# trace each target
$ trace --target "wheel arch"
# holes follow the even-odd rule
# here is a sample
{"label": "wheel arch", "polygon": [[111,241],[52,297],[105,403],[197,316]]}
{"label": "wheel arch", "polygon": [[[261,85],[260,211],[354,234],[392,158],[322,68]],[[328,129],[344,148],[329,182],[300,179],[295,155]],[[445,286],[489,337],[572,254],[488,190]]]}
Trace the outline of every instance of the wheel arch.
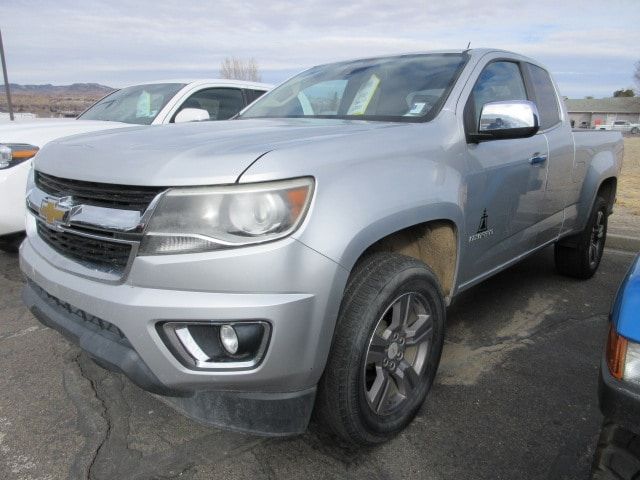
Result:
{"label": "wheel arch", "polygon": [[615,204],[617,189],[617,177],[612,176],[604,179],[600,184],[597,194],[598,196],[602,196],[605,200],[609,208],[609,213],[612,213],[614,202]]}
{"label": "wheel arch", "polygon": [[[455,290],[455,285],[460,257],[460,229],[462,216],[457,205],[449,205],[446,209],[450,215],[433,215],[423,216],[418,222],[415,212],[408,215],[395,215],[393,222],[380,221],[368,228],[355,238],[347,249],[342,264],[351,272],[357,263],[371,253],[383,251],[400,253],[417,259],[425,263],[434,271],[447,301],[451,298]],[[444,212],[441,204],[439,211]]]}
{"label": "wheel arch", "polygon": [[579,205],[578,230],[583,229],[586,224],[596,198],[601,192],[609,196],[604,199],[609,200],[609,207],[612,208],[615,197],[617,186],[617,179],[619,171],[619,164],[613,151],[605,150],[595,155],[591,162],[583,183]]}

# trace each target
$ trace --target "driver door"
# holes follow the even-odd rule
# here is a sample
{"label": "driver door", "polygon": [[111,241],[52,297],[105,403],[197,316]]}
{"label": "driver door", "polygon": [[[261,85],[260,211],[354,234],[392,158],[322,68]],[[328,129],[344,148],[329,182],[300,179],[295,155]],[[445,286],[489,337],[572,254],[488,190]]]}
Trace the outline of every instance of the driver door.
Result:
{"label": "driver door", "polygon": [[[467,164],[465,215],[464,257],[461,283],[471,283],[482,278],[506,263],[539,245],[538,230],[545,217],[543,206],[547,177],[548,146],[544,134],[537,134],[529,138],[499,139],[467,144],[466,152]],[[516,100],[529,100],[520,64],[514,61],[501,60],[491,62],[485,66],[474,87],[465,108],[466,130],[478,128],[482,107],[489,102]]]}

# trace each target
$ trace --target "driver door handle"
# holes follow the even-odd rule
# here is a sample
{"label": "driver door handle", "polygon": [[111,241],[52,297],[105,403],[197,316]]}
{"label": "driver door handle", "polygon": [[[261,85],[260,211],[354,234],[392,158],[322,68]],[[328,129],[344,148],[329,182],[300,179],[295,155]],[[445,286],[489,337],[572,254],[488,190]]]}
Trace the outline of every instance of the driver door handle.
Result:
{"label": "driver door handle", "polygon": [[546,154],[535,153],[529,160],[530,164],[533,165],[541,165],[545,163],[547,159],[548,158]]}

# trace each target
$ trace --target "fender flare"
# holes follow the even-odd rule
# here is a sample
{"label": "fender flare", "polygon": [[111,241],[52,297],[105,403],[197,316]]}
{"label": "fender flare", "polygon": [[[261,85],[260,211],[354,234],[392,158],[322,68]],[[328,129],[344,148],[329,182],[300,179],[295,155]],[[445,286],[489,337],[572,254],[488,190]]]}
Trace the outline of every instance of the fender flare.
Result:
{"label": "fender flare", "polygon": [[456,263],[456,274],[460,260],[461,236],[464,216],[458,204],[448,203],[438,203],[420,206],[409,209],[381,218],[356,234],[347,245],[339,262],[343,267],[350,271],[358,260],[366,250],[380,240],[392,234],[410,227],[434,221],[447,221],[454,225],[457,235],[456,251],[458,252]]}
{"label": "fender flare", "polygon": [[612,151],[601,151],[594,156],[589,166],[584,179],[580,195],[578,207],[577,230],[581,231],[585,226],[597,195],[603,183],[608,179],[618,177],[618,164]]}

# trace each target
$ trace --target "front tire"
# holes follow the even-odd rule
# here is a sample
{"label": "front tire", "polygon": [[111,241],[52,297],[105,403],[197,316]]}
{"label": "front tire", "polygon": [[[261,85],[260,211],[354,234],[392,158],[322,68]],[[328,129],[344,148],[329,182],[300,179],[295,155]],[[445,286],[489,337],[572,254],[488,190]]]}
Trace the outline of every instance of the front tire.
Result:
{"label": "front tire", "polygon": [[391,438],[407,426],[415,416],[432,385],[440,359],[444,337],[445,317],[444,299],[435,275],[425,264],[413,258],[393,253],[376,253],[364,259],[354,270],[348,282],[343,299],[328,361],[319,386],[315,412],[320,424],[349,444],[370,445],[381,443]]}
{"label": "front tire", "polygon": [[579,234],[563,240],[555,245],[555,263],[556,269],[560,274],[580,279],[590,279],[597,270],[601,260],[606,240],[609,207],[606,200],[602,196],[597,196],[585,229]]}
{"label": "front tire", "polygon": [[640,476],[640,437],[629,431],[611,422],[605,421],[602,429],[597,448],[595,453],[591,480],[637,480]]}

